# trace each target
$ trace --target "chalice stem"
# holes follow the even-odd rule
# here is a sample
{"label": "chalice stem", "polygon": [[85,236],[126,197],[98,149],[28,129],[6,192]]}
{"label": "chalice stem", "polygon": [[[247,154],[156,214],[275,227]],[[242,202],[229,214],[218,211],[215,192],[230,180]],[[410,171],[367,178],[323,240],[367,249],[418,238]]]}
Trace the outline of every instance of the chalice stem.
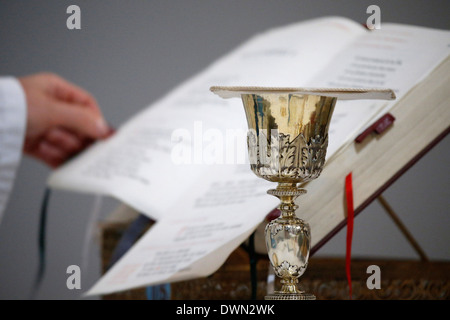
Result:
{"label": "chalice stem", "polygon": [[299,196],[306,193],[306,190],[298,188],[296,183],[279,183],[276,189],[270,189],[267,193],[278,197],[280,200],[280,204],[278,208],[281,213],[281,217],[286,218],[284,219],[296,218],[295,210],[299,207],[295,203],[295,199]]}
{"label": "chalice stem", "polygon": [[307,223],[297,217],[295,212],[298,207],[295,203],[295,199],[300,195],[305,194],[307,190],[298,188],[296,183],[279,183],[276,189],[269,190],[268,193],[277,197],[280,199],[279,209],[282,214],[276,219],[271,221],[266,227],[266,244],[268,248],[269,258],[277,276],[281,278],[281,290],[267,296],[266,299],[273,300],[308,300],[315,299],[314,295],[306,293],[297,288],[298,279],[306,269],[308,261],[310,248],[310,229]]}

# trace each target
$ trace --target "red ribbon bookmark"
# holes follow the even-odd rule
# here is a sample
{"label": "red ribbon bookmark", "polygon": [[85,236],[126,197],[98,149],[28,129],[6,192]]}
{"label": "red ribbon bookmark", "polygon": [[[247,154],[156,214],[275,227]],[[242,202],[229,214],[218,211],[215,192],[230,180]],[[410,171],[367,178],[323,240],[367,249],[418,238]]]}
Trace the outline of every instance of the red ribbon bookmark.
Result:
{"label": "red ribbon bookmark", "polygon": [[353,203],[353,199],[352,176],[351,171],[346,177],[345,182],[346,197],[347,207],[347,227],[346,250],[346,272],[347,280],[349,288],[349,295],[350,301],[352,298],[352,294],[351,271],[351,252],[353,229],[354,212]]}

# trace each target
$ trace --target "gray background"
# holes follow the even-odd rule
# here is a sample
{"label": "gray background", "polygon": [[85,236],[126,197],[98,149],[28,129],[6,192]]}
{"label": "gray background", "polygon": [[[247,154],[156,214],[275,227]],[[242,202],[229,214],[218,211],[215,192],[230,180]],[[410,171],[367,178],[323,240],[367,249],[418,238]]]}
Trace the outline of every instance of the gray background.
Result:
{"label": "gray background", "polygon": [[[1,0],[0,5],[0,73],[18,76],[41,71],[52,71],[86,88],[97,98],[106,117],[113,126],[117,126],[134,114],[253,35],[272,27],[326,15],[344,16],[364,24],[367,18],[366,9],[370,4],[380,5],[382,22],[395,22],[449,29],[450,1],[309,1],[201,0],[159,1],[31,1]],[[449,189],[448,169],[450,140],[448,136],[383,194],[431,258],[437,260],[449,260]],[[40,206],[49,169],[36,161],[25,157],[21,163],[16,182],[0,228],[0,299],[28,299],[38,264],[37,237]],[[49,209],[47,243],[47,270],[42,287],[37,297],[41,299],[79,299],[81,291],[66,289],[66,267],[73,264],[82,265],[82,246],[94,197],[59,191],[53,194]],[[353,257],[379,257],[417,259],[417,255],[379,205],[375,202],[356,218],[353,245]],[[99,256],[96,242],[93,240],[88,268],[82,269],[82,289],[88,289],[99,276]],[[345,256],[345,228],[315,255]],[[81,7],[81,30],[69,31],[66,27],[66,9],[72,3]],[[102,216],[117,206],[116,200],[106,199],[102,208]]]}

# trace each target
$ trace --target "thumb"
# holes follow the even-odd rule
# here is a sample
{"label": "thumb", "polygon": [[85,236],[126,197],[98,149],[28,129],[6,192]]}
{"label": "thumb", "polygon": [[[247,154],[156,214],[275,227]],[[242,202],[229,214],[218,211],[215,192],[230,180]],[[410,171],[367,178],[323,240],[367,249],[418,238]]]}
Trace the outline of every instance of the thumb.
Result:
{"label": "thumb", "polygon": [[95,111],[82,105],[72,104],[59,101],[55,103],[53,109],[54,113],[53,120],[54,125],[62,127],[68,130],[93,139],[99,139],[107,137],[111,130],[104,119],[102,115]]}

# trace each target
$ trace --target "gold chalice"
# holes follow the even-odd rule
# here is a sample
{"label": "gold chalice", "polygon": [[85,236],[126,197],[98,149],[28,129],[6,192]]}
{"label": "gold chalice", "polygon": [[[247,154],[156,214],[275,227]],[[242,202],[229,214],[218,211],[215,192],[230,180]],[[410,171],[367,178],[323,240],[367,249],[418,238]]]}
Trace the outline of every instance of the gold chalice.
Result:
{"label": "gold chalice", "polygon": [[281,278],[282,286],[280,290],[266,296],[267,300],[315,300],[315,295],[298,290],[298,278],[306,271],[311,245],[311,231],[308,223],[297,217],[295,199],[307,191],[298,185],[318,178],[324,166],[328,142],[328,130],[337,98],[352,99],[393,99],[395,96],[391,90],[375,89],[320,89],[245,87],[211,87],[211,91],[224,98],[241,97],[244,106],[249,129],[247,137],[249,158],[251,169],[258,177],[278,183],[276,189],[270,189],[268,193],[280,198],[280,216],[268,223],[265,229],[265,240],[269,258],[276,275]]}

